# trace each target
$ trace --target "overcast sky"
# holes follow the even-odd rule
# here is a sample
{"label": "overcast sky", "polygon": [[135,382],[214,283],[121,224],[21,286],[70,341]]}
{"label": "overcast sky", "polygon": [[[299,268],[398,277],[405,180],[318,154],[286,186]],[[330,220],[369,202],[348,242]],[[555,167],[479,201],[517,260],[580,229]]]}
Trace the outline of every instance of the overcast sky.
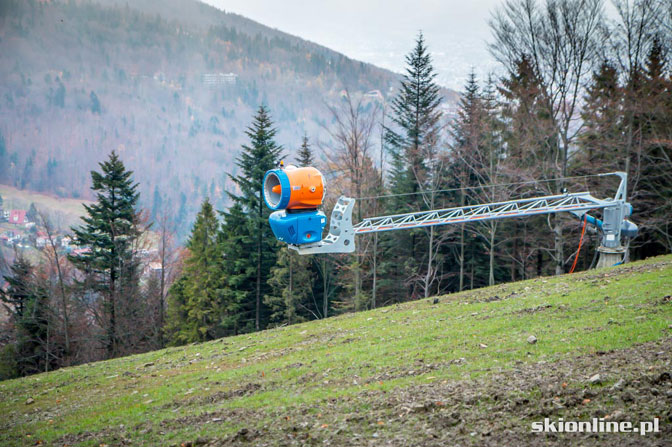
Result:
{"label": "overcast sky", "polygon": [[487,43],[490,39],[488,21],[491,13],[503,0],[315,0],[204,0],[208,3],[226,11],[237,13],[269,26],[323,45],[357,59],[399,72],[403,70],[404,56],[413,46],[414,39],[419,29],[424,32],[430,50],[433,54],[440,83],[450,88],[461,89],[468,73],[473,66],[480,78],[497,68],[487,50]]}

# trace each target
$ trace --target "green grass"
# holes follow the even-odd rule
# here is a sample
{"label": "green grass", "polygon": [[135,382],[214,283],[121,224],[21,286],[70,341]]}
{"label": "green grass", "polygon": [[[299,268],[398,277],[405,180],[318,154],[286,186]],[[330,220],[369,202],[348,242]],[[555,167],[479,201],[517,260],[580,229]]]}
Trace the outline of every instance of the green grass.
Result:
{"label": "green grass", "polygon": [[[81,439],[81,445],[99,445],[101,439],[121,433],[135,445],[179,444],[180,440],[235,433],[242,426],[269,424],[281,414],[299,409],[318,414],[330,398],[346,399],[350,396],[361,396],[368,390],[390,390],[413,385],[483,377],[513,368],[519,362],[551,361],[598,351],[623,348],[665,337],[672,322],[672,304],[661,305],[662,297],[672,292],[672,255],[619,267],[551,278],[541,278],[440,297],[438,305],[425,300],[209,342],[69,368],[45,374],[0,383],[0,445],[31,445],[38,440],[47,443],[81,432],[99,433],[94,439]],[[230,411],[239,416],[216,424],[191,424],[199,415]],[[353,400],[351,412],[368,411],[366,398]],[[539,341],[533,345],[526,342],[528,335],[535,335]],[[254,423],[246,418],[247,414],[255,414]],[[26,406],[27,398],[33,398],[35,403]]]}

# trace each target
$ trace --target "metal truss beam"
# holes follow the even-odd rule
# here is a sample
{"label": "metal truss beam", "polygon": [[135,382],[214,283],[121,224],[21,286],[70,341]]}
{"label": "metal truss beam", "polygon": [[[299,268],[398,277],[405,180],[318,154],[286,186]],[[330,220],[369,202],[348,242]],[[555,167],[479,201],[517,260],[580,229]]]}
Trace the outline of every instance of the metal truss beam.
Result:
{"label": "metal truss beam", "polygon": [[626,200],[627,175],[624,171],[598,175],[601,176],[613,175],[619,177],[621,181],[614,198],[601,200],[594,197],[588,192],[570,193],[451,208],[367,218],[354,225],[351,220],[355,199],[341,196],[332,212],[329,234],[320,242],[301,245],[289,245],[300,254],[339,253],[351,253],[355,251],[355,235],[395,230],[419,228],[441,225],[475,222],[565,212],[570,212],[578,216],[590,210],[605,209],[602,227],[602,245],[607,248],[619,248],[623,222],[631,212],[631,206]]}
{"label": "metal truss beam", "polygon": [[417,228],[441,225],[493,220],[562,212],[579,211],[584,211],[618,205],[610,200],[600,200],[585,192],[523,199],[435,210],[377,217],[365,218],[354,226],[354,233],[359,234]]}

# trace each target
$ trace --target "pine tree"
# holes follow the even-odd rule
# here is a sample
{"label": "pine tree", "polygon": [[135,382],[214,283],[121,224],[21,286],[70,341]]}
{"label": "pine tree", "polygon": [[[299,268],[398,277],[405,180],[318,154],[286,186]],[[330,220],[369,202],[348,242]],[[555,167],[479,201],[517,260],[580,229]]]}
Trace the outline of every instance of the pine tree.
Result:
{"label": "pine tree", "polygon": [[[478,173],[474,170],[475,162],[480,161],[484,149],[486,137],[485,127],[486,123],[484,95],[476,79],[475,72],[471,70],[461,96],[457,118],[450,129],[453,139],[452,155],[450,162],[449,170],[453,176],[453,182],[451,186],[458,189],[451,198],[453,203],[462,206],[476,203],[470,194],[470,188],[478,185]],[[461,224],[459,228],[456,255],[459,271],[457,290],[462,290],[468,286],[472,288],[484,284],[479,281],[480,277],[471,267],[488,265],[483,255],[484,249],[482,242],[476,235],[471,227]]]}
{"label": "pine tree", "polygon": [[313,166],[314,161],[314,157],[307,135],[304,135],[301,146],[299,150],[296,158],[297,162],[300,167]]}
{"label": "pine tree", "polygon": [[8,284],[7,289],[0,291],[0,300],[4,303],[14,323],[15,333],[14,364],[16,368],[16,373],[21,376],[50,370],[55,357],[50,351],[49,338],[50,313],[48,299],[48,295],[45,289],[39,285],[35,277],[34,266],[20,254],[10,269],[11,274],[4,277]]}
{"label": "pine tree", "polygon": [[[624,122],[623,118],[625,101],[624,92],[619,81],[619,72],[610,60],[605,59],[593,74],[591,82],[586,89],[584,100],[585,105],[582,110],[581,117],[583,121],[583,131],[578,140],[580,149],[575,152],[572,162],[572,172],[578,175],[589,175],[599,172],[612,172],[624,169],[626,155],[624,133]],[[599,177],[592,177],[585,180],[587,189],[596,197],[607,197],[613,194],[612,186]],[[589,253],[598,248],[586,246],[581,253]],[[589,239],[585,241],[590,243]]]}
{"label": "pine tree", "polygon": [[90,109],[93,114],[100,114],[101,112],[101,107],[100,102],[97,96],[94,91],[91,91],[90,94]]}
{"label": "pine tree", "polygon": [[219,223],[214,210],[208,198],[205,199],[193,227],[192,233],[186,245],[190,252],[190,256],[185,263],[184,273],[188,278],[185,288],[185,292],[188,299],[188,317],[190,324],[186,327],[190,332],[190,339],[184,341],[203,341],[217,338],[219,321],[219,304],[218,293],[222,279],[218,271],[221,254],[218,242]]}
{"label": "pine tree", "polygon": [[[57,78],[57,82],[58,86],[54,92],[51,98],[51,102],[56,106],[61,108],[65,108],[65,101],[66,91],[65,87],[59,78]],[[51,87],[50,90],[51,92]]]}
{"label": "pine tree", "polygon": [[[403,194],[389,201],[389,212],[396,213],[421,210],[434,205],[435,195],[427,192],[435,189],[442,176],[435,171],[439,137],[441,112],[439,108],[442,100],[439,87],[435,81],[436,75],[422,33],[417,36],[415,48],[406,56],[407,67],[397,95],[391,102],[391,119],[394,126],[385,128],[385,142],[391,156],[390,189],[396,194]],[[425,278],[422,282],[423,294],[427,295],[432,282],[428,279],[432,274],[435,249],[434,236],[435,229],[431,227],[426,236],[424,231],[418,230],[393,235],[381,242],[385,251],[384,258],[392,259],[400,257],[411,260],[402,271],[397,270],[398,277],[416,277]],[[428,244],[427,255],[428,259],[427,272],[421,276],[418,267],[420,260],[415,258],[425,253],[416,248]],[[409,289],[400,284],[399,290]],[[411,287],[411,295],[416,294]]]}
{"label": "pine tree", "polygon": [[223,263],[222,274],[226,279],[226,283],[222,291],[221,312],[221,320],[222,328],[227,335],[233,335],[253,331],[255,327],[256,303],[256,265],[250,260],[250,253],[254,252],[257,239],[250,224],[248,216],[240,203],[236,203],[225,212],[221,213],[224,219],[219,236]]}
{"label": "pine tree", "polygon": [[139,303],[136,295],[138,287],[138,259],[135,245],[141,234],[136,206],[139,198],[137,187],[132,178],[132,171],[127,170],[117,154],[113,151],[108,160],[99,164],[101,172],[91,171],[92,189],[96,194],[96,203],[84,206],[87,214],[82,218],[83,226],[72,228],[75,246],[88,250],[79,255],[68,256],[72,263],[86,275],[86,279],[81,285],[98,294],[102,299],[102,319],[101,324],[105,332],[103,343],[109,358],[118,354],[125,349],[124,343],[134,334],[125,329],[134,322],[125,321]]}
{"label": "pine tree", "polygon": [[[577,174],[589,174],[595,171],[595,166],[598,162],[605,172],[622,169],[623,160],[622,153],[622,138],[623,132],[621,116],[623,112],[622,105],[622,93],[619,83],[619,71],[606,59],[600,65],[599,69],[593,74],[592,83],[588,86],[585,100],[585,106],[581,114],[584,125],[584,130],[580,137],[580,143],[583,150],[578,154],[580,159],[576,167]],[[604,166],[604,162],[608,162],[610,166]],[[594,188],[590,190],[596,192]]]}
{"label": "pine tree", "polygon": [[219,224],[214,210],[207,197],[201,207],[193,227],[191,235],[186,245],[189,250],[189,256],[185,262],[185,266],[181,278],[171,289],[171,321],[167,324],[172,344],[182,344],[213,339],[221,336],[220,317],[220,298],[222,286],[224,279],[221,273],[221,248],[218,240]]}
{"label": "pine tree", "polygon": [[163,197],[159,190],[157,185],[154,190],[151,214],[152,221],[157,221],[160,215],[164,211],[163,202]]}
{"label": "pine tree", "polygon": [[[626,155],[624,133],[624,92],[619,83],[619,72],[610,61],[605,59],[593,74],[591,82],[586,89],[585,104],[580,116],[583,121],[583,131],[579,138],[579,149],[575,153],[572,165],[572,171],[577,175],[589,175],[598,172],[611,172],[624,170]],[[586,180],[590,192],[597,197],[606,197],[614,193],[609,184],[604,182],[599,178],[590,178]]]}
{"label": "pine tree", "polygon": [[[453,153],[450,169],[457,181],[454,186],[460,188],[457,192],[458,197],[453,201],[460,206],[468,205],[467,189],[475,183],[469,171],[469,167],[463,154],[474,150],[479,145],[479,130],[482,113],[480,88],[476,80],[475,72],[471,70],[461,98],[457,118],[453,124],[451,131],[454,140]],[[458,290],[463,290],[466,286],[465,281],[469,263],[467,257],[470,253],[473,261],[474,248],[472,244],[477,242],[473,240],[473,235],[467,231],[465,224],[460,224],[459,232],[458,247],[456,255],[459,268],[459,283]],[[473,275],[470,281],[473,285]]]}
{"label": "pine tree", "polygon": [[[484,136],[484,147],[479,158],[479,162],[475,165],[479,180],[479,189],[472,191],[472,197],[479,202],[495,202],[509,200],[514,196],[513,188],[509,186],[486,186],[507,183],[509,170],[506,165],[506,146],[504,140],[506,125],[500,114],[502,98],[498,93],[495,80],[493,75],[489,75],[483,90]],[[494,285],[498,280],[506,278],[506,271],[500,258],[503,251],[498,247],[508,241],[508,234],[500,229],[504,223],[495,220],[482,223],[474,228],[487,245],[488,261],[488,285]]]}
{"label": "pine tree", "polygon": [[[523,56],[516,65],[516,70],[503,80],[499,90],[503,98],[501,113],[505,126],[503,137],[506,148],[506,164],[510,182],[528,181],[532,179],[543,180],[550,180],[557,177],[558,143],[556,128],[546,99],[541,79],[529,57]],[[547,217],[532,217],[514,223],[514,234],[510,242],[511,246],[512,275],[525,278],[529,275],[539,275],[552,272],[544,272],[544,261],[547,256],[555,251],[547,232],[544,228],[547,224]],[[552,181],[545,181],[538,184],[536,193],[553,194],[557,192]],[[536,266],[532,265],[536,259]]]}
{"label": "pine tree", "polygon": [[19,318],[23,316],[27,307],[27,303],[32,295],[32,283],[33,267],[27,259],[22,256],[18,256],[10,269],[12,274],[3,278],[9,283],[5,291],[0,290],[0,300],[9,306],[7,309],[14,315]]}
{"label": "pine tree", "polygon": [[272,267],[269,282],[272,288],[272,293],[264,300],[272,312],[270,318],[272,322],[282,322],[288,324],[292,324],[316,318],[322,310],[316,308],[313,296],[313,288],[316,276],[313,267],[312,257],[299,255],[293,250],[283,246],[279,253],[276,265]]}
{"label": "pine tree", "polygon": [[508,159],[513,161],[524,171],[534,170],[534,178],[547,178],[555,176],[555,171],[551,172],[556,167],[548,165],[554,163],[557,152],[557,139],[551,113],[547,106],[541,80],[529,58],[524,56],[517,64],[516,71],[502,81],[500,92],[503,97],[502,117],[509,124],[504,136],[508,149]]}
{"label": "pine tree", "polygon": [[[483,114],[483,103],[480,88],[476,79],[475,72],[472,70],[469,75],[461,97],[456,121],[453,123],[451,131],[454,139],[454,149],[463,152],[475,152],[480,143],[482,129],[481,129]],[[467,158],[460,157],[464,160]],[[470,186],[466,184],[463,186]]]}
{"label": "pine tree", "polygon": [[422,33],[417,37],[415,48],[406,57],[407,68],[398,93],[391,103],[392,121],[397,128],[386,128],[386,142],[395,162],[392,180],[394,193],[417,192],[423,189],[427,168],[425,161],[429,152],[437,147],[441,113],[439,107],[442,100],[439,87],[435,80],[436,75]]}
{"label": "pine tree", "polygon": [[183,332],[189,318],[188,311],[188,300],[185,291],[187,280],[187,276],[181,274],[173,283],[170,287],[167,297],[167,306],[163,334],[169,345],[174,346],[185,344],[188,337],[183,337]]}
{"label": "pine tree", "polygon": [[38,211],[35,205],[35,203],[31,203],[31,204],[27,213],[26,214],[26,219],[31,222],[37,222],[38,220]]}
{"label": "pine tree", "polygon": [[0,178],[3,182],[8,183],[9,181],[5,176],[7,172],[6,164],[8,166],[7,160],[8,154],[6,142],[5,138],[1,130],[0,132]]}
{"label": "pine tree", "polygon": [[182,190],[179,197],[179,205],[177,209],[176,222],[183,223],[178,228],[178,234],[177,232],[178,239],[186,239],[187,235],[186,233],[189,229],[188,225],[190,222],[186,219],[188,219],[187,206],[187,199],[186,194]]}
{"label": "pine tree", "polygon": [[26,308],[22,317],[17,323],[17,348],[19,371],[21,375],[25,375],[48,371],[55,368],[56,353],[61,349],[57,346],[53,346],[50,335],[51,317],[52,312],[49,307],[49,297],[47,291],[35,283],[32,288],[31,295],[26,304]]}
{"label": "pine tree", "polygon": [[672,227],[669,216],[672,211],[672,137],[672,79],[670,75],[669,59],[665,53],[666,49],[657,35],[651,45],[640,77],[641,87],[633,92],[637,97],[638,107],[635,111],[633,119],[637,144],[636,149],[632,155],[630,178],[634,187],[630,192],[630,199],[637,212],[637,221],[640,226],[639,239],[647,242],[636,247],[639,257],[645,257],[672,252]]}
{"label": "pine tree", "polygon": [[33,150],[28,158],[26,159],[24,167],[23,172],[18,183],[20,185],[20,189],[24,189],[30,184],[33,172],[34,163],[35,155],[35,151]]}
{"label": "pine tree", "polygon": [[263,296],[270,291],[267,281],[270,271],[276,260],[277,245],[268,223],[269,210],[265,205],[263,197],[263,179],[266,171],[274,168],[278,165],[283,149],[276,143],[274,139],[277,132],[273,125],[267,108],[263,105],[259,107],[251,126],[247,129],[246,134],[250,139],[250,145],[243,145],[241,153],[236,162],[241,173],[231,178],[241,190],[240,195],[231,194],[232,199],[241,206],[247,215],[247,224],[255,241],[253,252],[247,254],[249,260],[254,266],[256,276],[255,281],[254,305],[255,311],[255,331],[264,328],[265,318],[263,307]]}

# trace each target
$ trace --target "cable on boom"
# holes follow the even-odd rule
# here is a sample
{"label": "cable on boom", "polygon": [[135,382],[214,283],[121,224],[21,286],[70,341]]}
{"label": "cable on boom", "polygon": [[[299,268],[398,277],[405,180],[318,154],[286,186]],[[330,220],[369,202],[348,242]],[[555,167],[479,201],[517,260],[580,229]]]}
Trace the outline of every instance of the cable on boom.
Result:
{"label": "cable on boom", "polygon": [[466,190],[484,189],[497,187],[544,183],[548,183],[556,181],[564,180],[581,179],[593,177],[601,177],[601,174],[589,174],[589,175],[562,177],[551,179],[520,182],[505,183],[475,186],[467,186],[463,187],[438,190],[423,191],[404,193],[380,195],[376,196],[360,197],[354,198],[357,200],[370,200],[375,199],[396,197],[425,194],[448,192],[454,192]]}

